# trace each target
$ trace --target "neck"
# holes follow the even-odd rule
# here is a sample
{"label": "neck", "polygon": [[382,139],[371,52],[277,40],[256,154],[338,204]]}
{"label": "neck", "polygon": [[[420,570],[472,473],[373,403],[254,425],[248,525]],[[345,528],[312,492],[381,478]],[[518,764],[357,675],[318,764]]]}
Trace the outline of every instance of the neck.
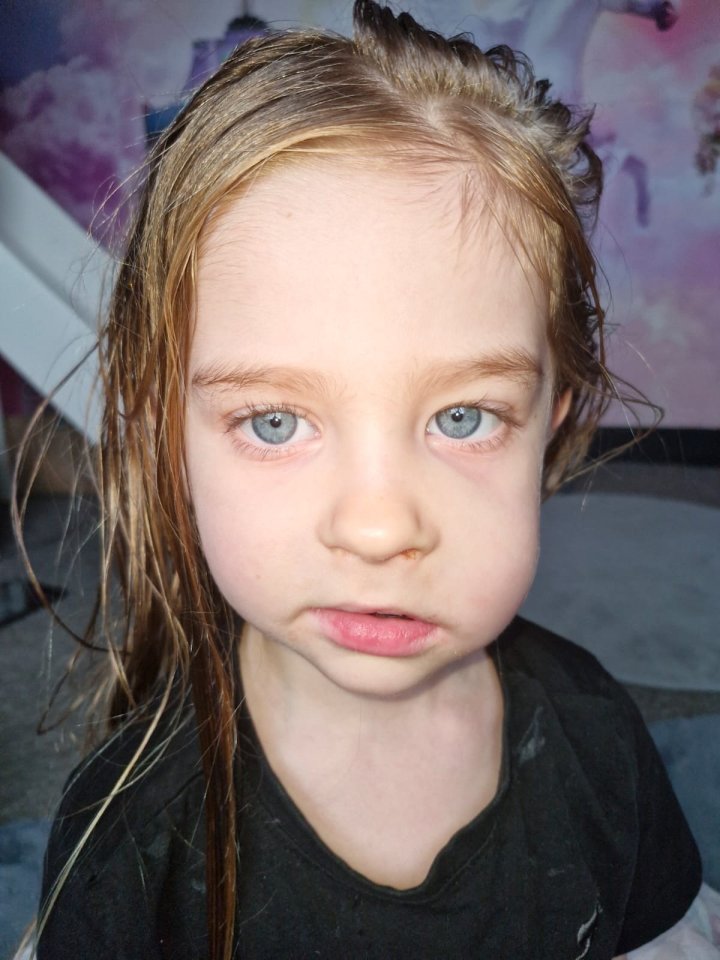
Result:
{"label": "neck", "polygon": [[502,713],[502,693],[492,657],[483,649],[453,663],[419,685],[400,694],[372,695],[341,687],[296,651],[268,640],[252,627],[245,627],[241,641],[240,659],[243,687],[249,710],[261,742],[269,754],[315,743],[329,754],[352,745],[354,751],[361,744],[390,753],[408,748],[412,744],[464,735],[468,728],[494,724]]}
{"label": "neck", "polygon": [[404,890],[422,883],[437,855],[455,833],[483,810],[497,793],[502,761],[502,694],[492,658],[483,649],[400,697],[370,697],[339,688],[307,661],[283,663],[281,671],[260,637],[247,630],[241,644],[241,668],[249,709],[268,762],[283,788],[326,846],[352,868],[371,880]]}

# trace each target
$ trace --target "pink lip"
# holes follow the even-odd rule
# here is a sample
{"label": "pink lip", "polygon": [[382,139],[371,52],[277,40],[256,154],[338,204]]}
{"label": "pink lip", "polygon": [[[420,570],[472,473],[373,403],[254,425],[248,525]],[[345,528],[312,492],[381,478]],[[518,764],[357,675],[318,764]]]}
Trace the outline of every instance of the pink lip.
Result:
{"label": "pink lip", "polygon": [[421,650],[430,634],[435,630],[435,625],[426,621],[415,618],[378,617],[368,612],[331,608],[321,608],[313,611],[320,622],[324,634],[331,642],[348,649],[368,654],[391,657],[412,656]]}

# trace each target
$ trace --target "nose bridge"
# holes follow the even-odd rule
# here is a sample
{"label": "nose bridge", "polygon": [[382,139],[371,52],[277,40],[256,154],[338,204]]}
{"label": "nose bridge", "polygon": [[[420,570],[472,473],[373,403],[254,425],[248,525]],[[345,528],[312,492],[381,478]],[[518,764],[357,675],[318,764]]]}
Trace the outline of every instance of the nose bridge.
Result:
{"label": "nose bridge", "polygon": [[428,504],[418,472],[419,466],[411,444],[384,430],[367,430],[342,444],[338,466],[333,472],[332,486],[323,523],[322,538],[326,546],[356,555],[369,562],[382,562],[398,555],[415,556],[431,549],[436,538]]}

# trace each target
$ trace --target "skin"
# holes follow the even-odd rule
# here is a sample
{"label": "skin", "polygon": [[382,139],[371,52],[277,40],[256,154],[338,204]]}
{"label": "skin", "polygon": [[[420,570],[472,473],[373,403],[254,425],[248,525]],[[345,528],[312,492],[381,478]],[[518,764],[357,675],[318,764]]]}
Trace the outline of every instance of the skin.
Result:
{"label": "skin", "polygon": [[[476,188],[471,209],[461,216],[465,171],[438,167],[431,178],[337,162],[272,173],[219,216],[205,238],[199,268],[185,440],[188,480],[203,548],[217,585],[245,621],[240,650],[243,684],[254,725],[274,772],[321,839],[359,874],[401,890],[420,884],[447,841],[490,802],[496,793],[502,755],[503,694],[487,648],[515,615],[532,581],[537,561],[542,462],[545,446],[567,412],[569,395],[555,398],[542,285],[513,249]],[[323,632],[314,608],[349,604],[396,608],[433,622],[435,628],[414,656],[376,656],[337,647]],[[295,408],[298,428],[286,443],[271,446],[254,434],[249,407]],[[450,406],[474,403],[488,412],[475,434],[462,441],[444,435],[434,415]],[[237,381],[238,369],[280,367],[292,369],[268,384]],[[442,381],[437,372],[471,358],[485,358],[473,376]],[[537,374],[504,370],[497,360],[522,355]]]}
{"label": "skin", "polygon": [[[486,196],[476,185],[469,214],[461,215],[462,169],[437,166],[429,176],[338,161],[275,171],[257,181],[248,195],[230,204],[209,229],[200,256],[186,428],[187,476],[205,557],[219,588],[246,622],[240,646],[243,684],[254,723],[275,773],[323,840],[353,868],[378,882],[405,889],[422,881],[441,846],[493,799],[501,762],[503,702],[498,679],[487,648],[512,619],[531,585],[537,561],[542,461],[547,442],[565,414],[568,397],[555,400],[543,289],[487,209]],[[351,605],[403,611],[434,625],[413,656],[380,656],[346,649],[329,638],[315,610]],[[267,444],[253,432],[252,408],[259,406],[297,414],[297,432],[282,444]],[[446,435],[435,415],[449,407],[474,404],[485,412],[475,433],[463,439]],[[248,368],[287,368],[266,382],[246,377]],[[472,372],[458,373],[469,357],[479,360]]]}

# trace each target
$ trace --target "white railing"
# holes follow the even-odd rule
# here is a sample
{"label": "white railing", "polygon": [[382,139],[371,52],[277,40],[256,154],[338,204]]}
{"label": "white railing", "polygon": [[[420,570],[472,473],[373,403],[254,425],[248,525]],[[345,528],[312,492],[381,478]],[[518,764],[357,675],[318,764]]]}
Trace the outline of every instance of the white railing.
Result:
{"label": "white railing", "polygon": [[[0,353],[37,391],[46,396],[69,374],[94,343],[97,320],[100,314],[103,285],[110,282],[111,260],[82,228],[5,156],[0,152]],[[52,397],[52,403],[68,422],[92,439],[98,432],[100,411],[92,393],[98,365],[94,354]],[[0,487],[7,485],[7,466],[4,456],[4,444],[0,435]]]}

